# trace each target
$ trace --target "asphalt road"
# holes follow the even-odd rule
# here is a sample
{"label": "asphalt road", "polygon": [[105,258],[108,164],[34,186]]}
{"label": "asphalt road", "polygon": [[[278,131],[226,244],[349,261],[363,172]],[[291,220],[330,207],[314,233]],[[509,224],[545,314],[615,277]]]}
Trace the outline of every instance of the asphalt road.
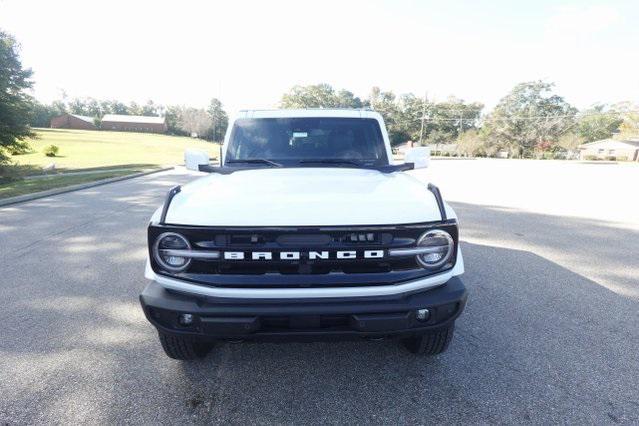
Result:
{"label": "asphalt road", "polygon": [[[264,423],[518,423],[639,423],[639,209],[636,189],[612,196],[598,191],[620,181],[639,183],[639,167],[574,165],[563,168],[560,162],[441,162],[424,172],[431,174],[461,218],[469,303],[458,323],[455,339],[447,353],[430,359],[408,354],[393,341],[369,342],[286,344],[221,344],[203,360],[185,364],[165,357],[153,329],[144,318],[136,298],[144,285],[145,225],[171,185],[187,182],[192,177],[177,173],[163,173],[25,203],[0,210],[0,424],[43,423]],[[574,173],[581,177],[589,187],[575,190]]]}

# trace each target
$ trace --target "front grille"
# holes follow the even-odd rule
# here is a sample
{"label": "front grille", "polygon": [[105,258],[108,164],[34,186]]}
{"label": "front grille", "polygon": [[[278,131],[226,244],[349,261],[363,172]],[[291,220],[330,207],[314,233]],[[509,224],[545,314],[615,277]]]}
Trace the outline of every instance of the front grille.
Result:
{"label": "front grille", "polygon": [[[306,228],[223,228],[160,226],[149,226],[149,243],[151,248],[157,236],[164,232],[176,232],[186,237],[194,250],[214,250],[222,253],[221,259],[193,260],[186,271],[174,274],[162,270],[151,253],[152,268],[159,273],[180,277],[187,280],[234,287],[249,286],[275,287],[288,286],[340,286],[396,283],[428,275],[429,271],[422,268],[413,257],[391,257],[387,255],[389,249],[412,247],[423,233],[432,228],[446,229],[457,242],[457,225],[453,220],[446,223],[432,223],[409,225],[358,227]],[[255,253],[269,253],[270,259],[252,259]],[[365,252],[385,253],[382,257],[365,258]],[[337,257],[339,252],[357,255],[355,259]],[[285,253],[295,253],[297,258],[280,258]],[[235,253],[233,259],[224,257],[228,253]],[[320,258],[319,253],[329,258]]]}
{"label": "front grille", "polygon": [[307,261],[293,262],[224,262],[194,261],[189,269],[190,273],[196,274],[200,273],[228,275],[256,275],[271,274],[294,275],[299,274],[324,275],[334,273],[354,274],[371,273],[384,273],[416,269],[420,268],[413,256],[409,258],[398,258],[381,261],[355,261],[351,262],[341,261],[319,261],[311,262]]}

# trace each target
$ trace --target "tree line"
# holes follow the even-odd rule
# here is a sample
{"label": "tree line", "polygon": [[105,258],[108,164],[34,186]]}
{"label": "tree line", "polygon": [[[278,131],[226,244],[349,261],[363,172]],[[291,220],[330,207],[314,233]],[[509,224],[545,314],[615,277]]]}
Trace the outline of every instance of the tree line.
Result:
{"label": "tree line", "polygon": [[[552,157],[576,149],[580,144],[610,137],[617,134],[621,137],[639,137],[639,107],[628,102],[611,105],[599,105],[580,111],[554,92],[554,84],[542,81],[532,81],[518,84],[502,98],[493,110],[485,113],[483,104],[451,97],[443,101],[436,101],[410,93],[400,95],[373,87],[368,96],[362,99],[346,89],[336,90],[328,84],[295,86],[281,97],[280,108],[370,108],[381,113],[386,123],[392,145],[398,145],[409,140],[424,145],[446,146],[454,143],[458,154],[472,156],[493,156],[504,151],[515,157]],[[228,125],[228,117],[219,99],[213,98],[207,109],[176,105],[160,105],[150,101],[142,105],[114,100],[101,100],[90,98],[62,99],[46,105],[37,101],[28,93],[33,85],[31,70],[23,68],[19,57],[18,44],[12,36],[0,30],[0,168],[10,162],[10,155],[28,151],[27,139],[35,137],[31,127],[48,127],[51,118],[64,112],[95,117],[98,122],[106,114],[118,114],[160,116],[166,117],[169,132],[180,135],[194,134],[213,141],[221,141]]]}
{"label": "tree line", "polygon": [[580,144],[608,138],[616,134],[620,137],[639,137],[639,108],[628,101],[611,105],[599,105],[580,111],[554,92],[554,84],[543,81],[532,81],[518,84],[502,98],[493,110],[484,114],[484,105],[477,102],[469,102],[453,97],[437,102],[410,93],[399,95],[373,87],[367,99],[360,99],[348,90],[335,90],[328,84],[296,86],[281,97],[280,108],[327,108],[336,107],[359,108],[368,107],[381,113],[387,126],[391,142],[394,146],[409,141],[424,145],[433,145],[438,149],[454,143],[457,154],[471,156],[493,156],[505,151],[509,156],[521,158],[539,157],[552,158],[565,156],[567,152],[576,150]]}
{"label": "tree line", "polygon": [[32,99],[28,123],[33,127],[48,127],[52,118],[64,113],[68,113],[86,116],[94,118],[95,124],[99,127],[102,117],[107,114],[151,116],[165,116],[169,133],[177,135],[189,135],[196,134],[201,138],[213,141],[222,141],[228,124],[228,115],[219,99],[213,98],[206,109],[177,105],[163,105],[155,103],[151,100],[141,105],[135,102],[125,103],[118,100],[100,100],[92,98],[77,98],[69,99],[65,97],[48,104],[41,103]]}

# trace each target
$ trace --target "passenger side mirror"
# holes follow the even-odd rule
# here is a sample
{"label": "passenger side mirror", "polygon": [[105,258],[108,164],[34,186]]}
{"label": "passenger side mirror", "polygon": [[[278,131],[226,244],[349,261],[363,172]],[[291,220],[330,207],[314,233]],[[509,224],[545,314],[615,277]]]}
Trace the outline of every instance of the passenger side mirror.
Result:
{"label": "passenger side mirror", "polygon": [[187,149],[184,154],[185,168],[189,170],[199,171],[199,165],[209,165],[209,157],[208,153],[199,150]]}
{"label": "passenger side mirror", "polygon": [[404,161],[406,163],[413,163],[415,169],[425,168],[429,167],[430,159],[430,147],[415,147],[409,149],[405,152]]}

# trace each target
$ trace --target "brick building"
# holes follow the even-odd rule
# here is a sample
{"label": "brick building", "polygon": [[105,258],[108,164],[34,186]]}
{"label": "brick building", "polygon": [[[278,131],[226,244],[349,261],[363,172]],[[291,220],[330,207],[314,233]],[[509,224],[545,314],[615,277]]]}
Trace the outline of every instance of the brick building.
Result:
{"label": "brick building", "polygon": [[52,118],[50,122],[50,127],[53,128],[78,129],[94,130],[98,129],[94,122],[94,118],[92,117],[66,113],[62,114],[62,115]]}

